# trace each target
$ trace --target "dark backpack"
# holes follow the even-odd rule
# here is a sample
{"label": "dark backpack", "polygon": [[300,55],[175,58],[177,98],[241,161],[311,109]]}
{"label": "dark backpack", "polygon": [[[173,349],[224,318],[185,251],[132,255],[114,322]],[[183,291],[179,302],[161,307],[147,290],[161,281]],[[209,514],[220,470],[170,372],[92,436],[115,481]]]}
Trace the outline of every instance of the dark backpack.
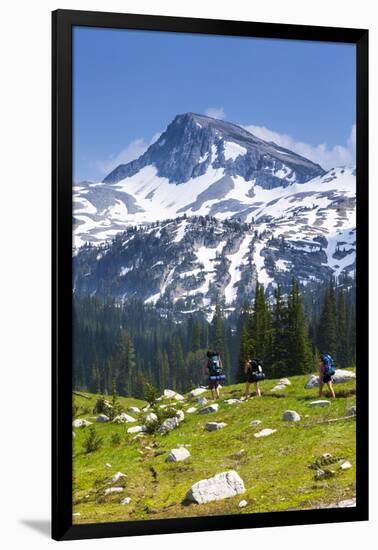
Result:
{"label": "dark backpack", "polygon": [[331,376],[333,376],[335,373],[335,368],[333,360],[330,354],[323,354],[322,353],[321,358],[325,365],[325,374]]}
{"label": "dark backpack", "polygon": [[220,364],[220,359],[219,355],[212,355],[208,360],[208,367],[210,375],[211,376],[219,376],[222,372],[222,370]]}

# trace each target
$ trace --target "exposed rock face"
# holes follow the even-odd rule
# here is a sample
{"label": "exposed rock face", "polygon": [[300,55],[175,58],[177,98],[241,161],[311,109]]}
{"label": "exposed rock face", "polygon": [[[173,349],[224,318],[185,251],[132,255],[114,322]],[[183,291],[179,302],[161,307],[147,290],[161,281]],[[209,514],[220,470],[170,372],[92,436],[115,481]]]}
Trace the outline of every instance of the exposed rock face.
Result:
{"label": "exposed rock face", "polygon": [[173,449],[171,450],[167,458],[167,462],[176,462],[183,461],[187,459],[191,456],[189,451],[184,447],[179,447],[181,448]]}
{"label": "exposed rock face", "polygon": [[295,411],[291,410],[286,410],[283,415],[283,420],[293,422],[297,422],[301,420],[301,418],[299,414]]}
{"label": "exposed rock face", "polygon": [[203,504],[212,501],[220,500],[241,494],[245,492],[245,487],[243,481],[235,470],[230,470],[216,475],[213,477],[208,479],[204,479],[194,484],[189,490],[186,495],[186,500],[190,502],[194,502],[198,504]]}
{"label": "exposed rock face", "polygon": [[240,176],[247,180],[257,179],[261,186],[268,189],[285,184],[289,185],[294,179],[298,182],[304,182],[316,176],[325,174],[321,167],[304,158],[274,144],[263,141],[241,127],[231,123],[192,113],[188,113],[181,115],[177,115],[157,141],[138,159],[117,167],[104,179],[105,183],[114,183],[134,175],[146,166],[156,166],[158,176],[166,178],[171,182],[178,184],[186,182],[190,179],[205,174],[211,164],[215,167],[223,167],[225,175]]}

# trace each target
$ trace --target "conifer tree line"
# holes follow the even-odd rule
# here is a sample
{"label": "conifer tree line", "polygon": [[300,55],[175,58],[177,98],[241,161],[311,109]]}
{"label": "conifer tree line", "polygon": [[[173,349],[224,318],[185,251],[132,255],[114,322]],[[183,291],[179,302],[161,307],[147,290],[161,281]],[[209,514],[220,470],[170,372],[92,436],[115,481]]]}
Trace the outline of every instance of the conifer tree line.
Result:
{"label": "conifer tree line", "polygon": [[197,385],[207,383],[206,353],[209,348],[220,352],[227,383],[244,380],[244,363],[247,358],[257,357],[262,360],[266,375],[271,378],[313,372],[317,368],[320,352],[331,352],[339,369],[355,365],[355,288],[353,280],[336,286],[334,281],[319,285],[315,289],[301,288],[294,279],[289,294],[284,296],[279,285],[275,289],[273,296],[267,296],[262,285],[257,283],[254,302],[244,304],[240,311],[226,314],[222,303],[217,303],[211,321],[201,314],[190,314],[183,320],[177,321],[173,313],[162,313],[138,300],[130,300],[121,305],[110,299],[105,303],[96,297],[74,298],[74,355],[73,381],[75,389],[85,390],[96,393],[111,394],[113,390],[122,395],[142,396],[145,382],[150,382],[160,390],[170,387],[182,393]]}

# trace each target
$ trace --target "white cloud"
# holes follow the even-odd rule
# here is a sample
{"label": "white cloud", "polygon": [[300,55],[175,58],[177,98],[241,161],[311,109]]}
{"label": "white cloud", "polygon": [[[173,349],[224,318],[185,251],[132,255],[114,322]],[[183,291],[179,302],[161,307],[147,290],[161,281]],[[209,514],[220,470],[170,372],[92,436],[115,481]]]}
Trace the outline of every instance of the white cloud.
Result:
{"label": "white cloud", "polygon": [[159,138],[162,133],[158,132],[153,135],[152,139],[148,143],[142,138],[137,139],[133,141],[124,149],[120,151],[117,155],[109,157],[108,159],[96,162],[96,167],[101,175],[107,175],[118,166],[121,164],[125,164],[131,161],[140,157],[147,149],[147,148]]}
{"label": "white cloud", "polygon": [[220,119],[224,119],[226,115],[223,107],[210,107],[205,110],[205,115],[213,118]]}
{"label": "white cloud", "polygon": [[355,165],[356,161],[356,125],[354,124],[351,129],[350,135],[347,139],[345,145],[335,145],[330,148],[324,143],[316,145],[312,145],[304,142],[297,141],[289,135],[279,133],[262,126],[249,125],[244,126],[249,132],[266,141],[272,141],[279,145],[307,158],[320,165],[327,170],[333,167],[343,165]]}

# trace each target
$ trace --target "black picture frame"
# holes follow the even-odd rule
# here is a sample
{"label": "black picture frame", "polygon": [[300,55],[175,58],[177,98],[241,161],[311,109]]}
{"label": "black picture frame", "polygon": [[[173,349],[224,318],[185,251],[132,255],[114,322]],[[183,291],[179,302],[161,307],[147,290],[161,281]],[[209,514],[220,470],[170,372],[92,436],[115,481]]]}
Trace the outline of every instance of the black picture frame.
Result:
{"label": "black picture frame", "polygon": [[[361,521],[368,519],[368,30],[264,23],[111,13],[59,10],[52,12],[52,232],[52,473],[52,538],[62,540],[213,530]],[[72,30],[73,26],[82,26],[148,30],[171,32],[245,36],[350,43],[356,45],[357,61],[357,103],[356,107],[357,141],[357,339],[357,409],[357,505],[353,508],[275,512],[211,517],[203,517],[77,525],[72,525],[72,411],[71,407],[72,377],[72,119]]]}

